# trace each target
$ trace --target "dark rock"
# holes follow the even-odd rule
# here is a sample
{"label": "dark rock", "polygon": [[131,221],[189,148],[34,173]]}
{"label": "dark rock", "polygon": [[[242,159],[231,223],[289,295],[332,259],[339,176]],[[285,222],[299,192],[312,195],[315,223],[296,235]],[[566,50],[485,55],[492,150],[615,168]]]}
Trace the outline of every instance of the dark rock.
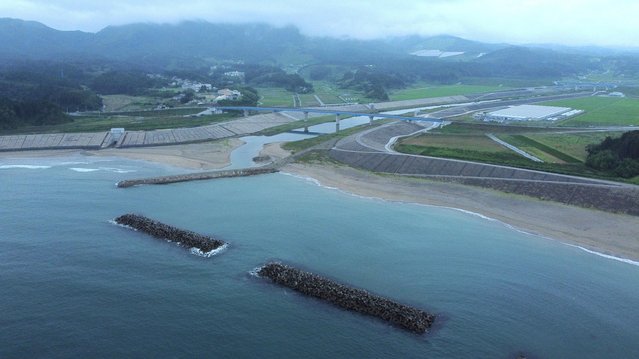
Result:
{"label": "dark rock", "polygon": [[223,246],[225,242],[190,231],[179,229],[148,218],[140,215],[132,214],[126,214],[116,218],[115,222],[119,224],[133,228],[157,238],[179,243],[185,246],[196,248],[206,253]]}
{"label": "dark rock", "polygon": [[314,274],[306,272],[278,263],[268,263],[257,272],[259,276],[270,279],[277,284],[293,289],[301,293],[318,298],[345,309],[380,318],[404,329],[421,334],[426,332],[431,326],[436,316],[414,308],[371,294],[364,290],[351,288]]}
{"label": "dark rock", "polygon": [[271,157],[269,156],[257,156],[252,158],[253,162],[259,163],[260,162],[267,162],[271,160]]}

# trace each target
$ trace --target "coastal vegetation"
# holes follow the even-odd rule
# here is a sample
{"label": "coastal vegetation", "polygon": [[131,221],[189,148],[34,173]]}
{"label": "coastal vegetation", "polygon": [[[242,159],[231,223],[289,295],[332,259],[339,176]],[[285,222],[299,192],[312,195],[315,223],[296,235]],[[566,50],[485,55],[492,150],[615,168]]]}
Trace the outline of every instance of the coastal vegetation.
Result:
{"label": "coastal vegetation", "polygon": [[610,173],[623,178],[629,178],[639,176],[639,130],[624,133],[619,138],[606,137],[601,143],[588,145],[587,148],[588,156],[586,160],[586,165],[592,168]]}
{"label": "coastal vegetation", "polygon": [[[405,153],[465,160],[539,170],[564,174],[636,182],[631,176],[622,176],[609,168],[605,169],[601,166],[589,166],[584,154],[594,149],[593,145],[605,137],[606,133],[597,132],[589,133],[563,133],[563,129],[534,128],[513,126],[487,125],[463,123],[454,123],[428,133],[402,139],[395,145],[395,150]],[[503,140],[543,160],[542,163],[530,160],[498,144],[485,135],[490,132]],[[617,156],[617,164],[626,157]],[[605,153],[600,158],[608,160]],[[630,166],[628,161],[625,165]]]}

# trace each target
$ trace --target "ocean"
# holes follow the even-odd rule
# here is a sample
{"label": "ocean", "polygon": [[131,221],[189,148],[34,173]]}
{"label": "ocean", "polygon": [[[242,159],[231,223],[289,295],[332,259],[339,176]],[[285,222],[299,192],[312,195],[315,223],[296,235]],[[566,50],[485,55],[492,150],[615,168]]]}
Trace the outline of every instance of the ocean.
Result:
{"label": "ocean", "polygon": [[[98,358],[131,357],[178,358],[203,357],[232,358],[510,358],[523,351],[530,358],[639,358],[639,265],[604,257],[559,242],[523,233],[496,221],[458,210],[358,197],[286,174],[117,189],[114,184],[121,179],[180,173],[179,169],[140,161],[79,156],[60,158],[0,159],[0,358]],[[434,328],[426,335],[415,335],[373,318],[345,311],[252,276],[250,271],[271,260],[280,261],[439,315]],[[201,257],[184,248],[110,223],[115,216],[132,212],[227,241],[229,248],[212,257]]]}

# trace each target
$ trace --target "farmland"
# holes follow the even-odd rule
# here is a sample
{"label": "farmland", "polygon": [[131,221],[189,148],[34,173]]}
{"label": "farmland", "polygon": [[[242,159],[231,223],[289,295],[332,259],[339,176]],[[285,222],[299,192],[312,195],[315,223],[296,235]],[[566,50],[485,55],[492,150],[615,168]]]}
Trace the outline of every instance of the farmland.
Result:
{"label": "farmland", "polygon": [[586,111],[582,114],[568,119],[561,122],[559,126],[577,126],[581,127],[594,126],[611,126],[613,125],[626,126],[632,125],[639,126],[639,99],[631,98],[601,97],[596,96],[591,97],[554,101],[543,103],[541,105],[568,107]]}
{"label": "farmland", "polygon": [[392,101],[405,100],[409,100],[423,98],[439,97],[477,93],[494,92],[508,89],[500,86],[463,85],[429,85],[422,83],[415,86],[404,89],[392,91],[389,96]]}
{"label": "farmland", "polygon": [[[462,123],[454,123],[429,133],[407,138],[400,140],[395,149],[401,152],[438,157],[451,158],[556,172],[587,176],[602,176],[584,165],[587,144],[598,143],[607,136],[619,136],[619,132],[560,132],[556,129]],[[498,144],[487,137],[486,133],[493,133],[499,138],[541,159],[544,163],[534,162]]]}

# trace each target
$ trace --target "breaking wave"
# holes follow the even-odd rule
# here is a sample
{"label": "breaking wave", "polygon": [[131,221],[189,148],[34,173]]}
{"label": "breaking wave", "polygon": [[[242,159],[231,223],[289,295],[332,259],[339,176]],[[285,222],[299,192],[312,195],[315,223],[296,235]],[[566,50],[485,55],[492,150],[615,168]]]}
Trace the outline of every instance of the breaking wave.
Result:
{"label": "breaking wave", "polygon": [[17,164],[15,165],[0,165],[0,169],[46,169],[51,168],[51,166],[43,165],[31,165],[21,164]]}

